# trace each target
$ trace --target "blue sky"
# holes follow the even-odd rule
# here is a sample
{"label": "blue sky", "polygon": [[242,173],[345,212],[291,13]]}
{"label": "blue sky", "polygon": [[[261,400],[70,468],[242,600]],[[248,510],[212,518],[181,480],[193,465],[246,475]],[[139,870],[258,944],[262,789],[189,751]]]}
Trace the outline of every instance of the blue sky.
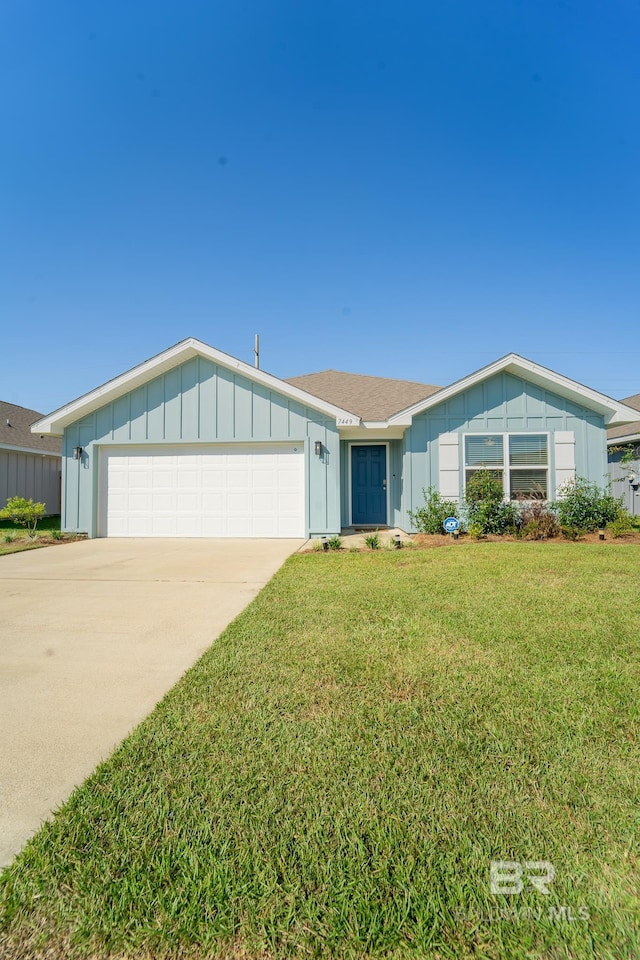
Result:
{"label": "blue sky", "polygon": [[396,3],[217,0],[104,2],[5,0],[0,9],[0,351],[0,398],[47,412],[190,335],[251,363],[254,333],[261,334],[262,367],[281,377],[333,368],[445,384],[512,350],[618,398],[640,391],[640,3],[636,0],[449,0]]}

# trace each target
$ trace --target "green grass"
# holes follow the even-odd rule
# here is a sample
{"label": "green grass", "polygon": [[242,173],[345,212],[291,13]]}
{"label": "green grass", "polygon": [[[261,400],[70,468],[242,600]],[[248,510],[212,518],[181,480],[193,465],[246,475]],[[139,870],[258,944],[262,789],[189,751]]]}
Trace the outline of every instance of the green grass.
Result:
{"label": "green grass", "polygon": [[[38,521],[37,531],[44,534],[49,533],[54,530],[60,530],[60,515],[54,516],[44,517]],[[19,535],[25,535],[25,527],[15,524],[12,520],[2,519],[0,522],[0,532],[7,531],[14,531]]]}
{"label": "green grass", "polygon": [[[12,520],[0,520],[0,556],[13,553],[39,548],[48,545],[29,538],[27,530],[24,526],[16,525]],[[50,537],[52,533],[60,531],[60,516],[43,517],[38,523],[36,533],[38,537]],[[4,538],[7,535],[12,535],[16,538],[7,543]]]}
{"label": "green grass", "polygon": [[[1,877],[0,912],[6,955],[61,957],[248,957],[627,958],[640,955],[638,849],[640,844],[638,554],[635,546],[482,543],[428,551],[310,554],[293,558],[145,721],[70,799]],[[490,860],[551,860],[557,874],[548,897],[530,888],[512,897],[489,893]]]}
{"label": "green grass", "polygon": [[10,543],[5,543],[0,540],[0,556],[35,549],[46,546],[47,545],[36,541],[28,541],[17,541]]}

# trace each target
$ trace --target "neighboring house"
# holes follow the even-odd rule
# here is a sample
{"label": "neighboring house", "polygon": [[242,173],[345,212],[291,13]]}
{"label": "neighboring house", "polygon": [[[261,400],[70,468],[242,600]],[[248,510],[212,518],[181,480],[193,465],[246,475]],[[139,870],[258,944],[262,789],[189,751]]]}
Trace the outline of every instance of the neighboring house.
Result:
{"label": "neighboring house", "polygon": [[636,413],[623,404],[512,353],[447,387],[328,371],[283,381],[194,339],[187,339],[41,419],[33,428],[41,434],[63,437],[63,529],[86,531],[90,536],[197,537],[303,537],[337,533],[346,526],[395,526],[411,531],[410,513],[423,503],[423,489],[433,485],[451,500],[462,497],[469,473],[486,466],[502,475],[506,496],[555,496],[558,486],[576,473],[601,483],[607,471],[606,427],[626,424]]}
{"label": "neighboring house", "polygon": [[[632,515],[640,515],[640,418],[621,426],[610,427],[607,431],[607,436],[609,475],[612,482],[612,492],[617,496],[624,495],[624,504]],[[625,405],[640,412],[640,394],[636,394],[622,401]],[[635,461],[631,464],[621,464],[621,459],[627,451],[633,451]]]}
{"label": "neighboring house", "polygon": [[8,497],[19,496],[45,503],[47,514],[60,514],[61,476],[61,441],[54,437],[32,433],[31,424],[43,417],[42,413],[5,402],[0,401],[0,508],[5,507]]}

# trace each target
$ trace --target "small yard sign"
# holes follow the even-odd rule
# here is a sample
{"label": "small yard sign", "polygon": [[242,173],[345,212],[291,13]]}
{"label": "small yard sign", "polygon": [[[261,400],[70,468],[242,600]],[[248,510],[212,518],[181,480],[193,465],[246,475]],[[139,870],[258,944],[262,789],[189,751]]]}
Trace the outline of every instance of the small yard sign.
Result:
{"label": "small yard sign", "polygon": [[458,519],[454,517],[448,517],[443,521],[443,526],[446,532],[453,533],[459,530],[460,525]]}

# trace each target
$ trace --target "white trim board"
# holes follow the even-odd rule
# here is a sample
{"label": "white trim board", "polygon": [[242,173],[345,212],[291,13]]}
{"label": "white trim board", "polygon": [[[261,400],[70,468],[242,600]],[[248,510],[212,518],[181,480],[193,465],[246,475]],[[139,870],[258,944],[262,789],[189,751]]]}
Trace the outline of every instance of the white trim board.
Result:
{"label": "white trim board", "polygon": [[610,426],[638,420],[638,411],[624,404],[538,364],[512,353],[446,387],[389,418],[389,425],[410,425],[414,416],[434,407],[477,384],[501,372],[507,372],[519,377],[603,415],[606,425]]}
{"label": "white trim board", "polygon": [[31,428],[32,432],[49,435],[62,436],[65,427],[161,375],[197,356],[201,356],[225,368],[278,393],[337,420],[347,421],[346,425],[358,426],[361,420],[358,416],[335,405],[322,400],[278,378],[193,338],[189,338],[173,346],[37,421]]}

